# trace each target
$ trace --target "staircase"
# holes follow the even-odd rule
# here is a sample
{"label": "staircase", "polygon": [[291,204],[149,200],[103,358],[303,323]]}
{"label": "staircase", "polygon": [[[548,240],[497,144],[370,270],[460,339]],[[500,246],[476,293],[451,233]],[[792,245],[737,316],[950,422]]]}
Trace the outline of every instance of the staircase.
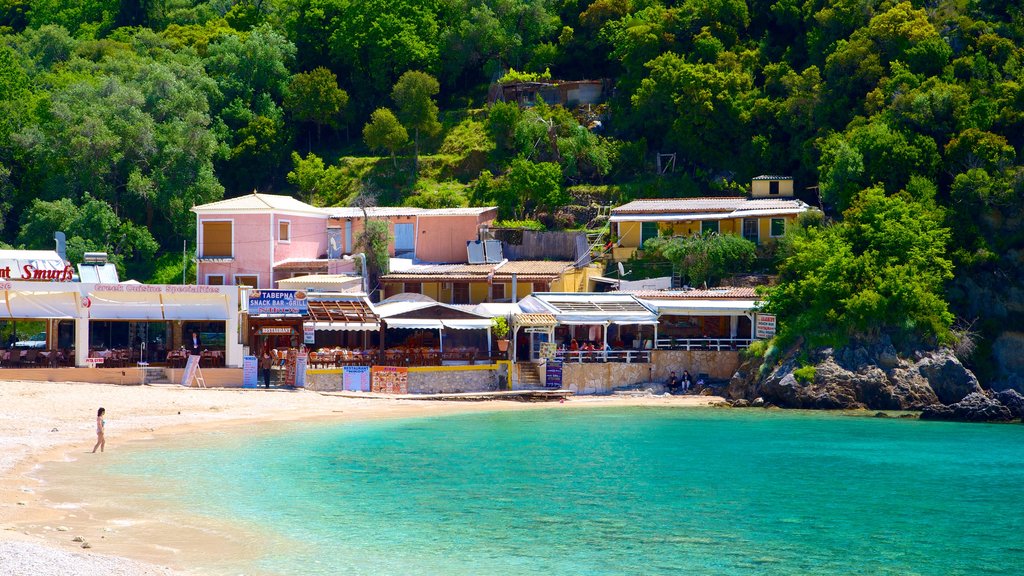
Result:
{"label": "staircase", "polygon": [[517,364],[519,377],[518,382],[518,389],[543,389],[544,385],[539,373],[539,366],[532,363],[523,362]]}

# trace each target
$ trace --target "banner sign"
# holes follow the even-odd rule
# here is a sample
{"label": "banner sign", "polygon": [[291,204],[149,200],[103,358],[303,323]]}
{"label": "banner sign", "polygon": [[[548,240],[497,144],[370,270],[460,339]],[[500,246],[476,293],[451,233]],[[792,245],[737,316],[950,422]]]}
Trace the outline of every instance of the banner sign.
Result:
{"label": "banner sign", "polygon": [[372,366],[372,384],[371,388],[373,392],[392,394],[408,394],[408,368],[402,367]]}
{"label": "banner sign", "polygon": [[309,325],[305,325],[303,332],[304,337],[303,340],[304,344],[315,344],[315,331],[313,326]]}
{"label": "banner sign", "polygon": [[258,335],[278,335],[291,336],[293,333],[293,329],[289,326],[265,326],[261,328],[260,327]]}
{"label": "banner sign", "polygon": [[776,332],[776,316],[767,314],[757,314],[755,322],[755,338],[764,339],[772,338]]}
{"label": "banner sign", "polygon": [[199,366],[200,359],[200,355],[190,355],[184,368],[182,376],[181,385],[186,387],[190,387],[196,375],[197,370]]}
{"label": "banner sign", "polygon": [[549,361],[551,361],[555,359],[557,349],[557,345],[553,342],[541,342],[540,344],[539,353],[540,357]]}
{"label": "banner sign", "polygon": [[257,388],[258,382],[258,360],[256,356],[246,355],[243,359],[243,388]]}
{"label": "banner sign", "polygon": [[357,391],[370,392],[370,367],[366,366],[343,366],[343,389],[347,391]]}
{"label": "banner sign", "polygon": [[285,385],[291,387],[295,386],[298,354],[296,350],[290,349],[287,353],[285,366],[286,370],[285,379]]}
{"label": "banner sign", "polygon": [[546,363],[545,374],[545,388],[555,388],[557,389],[562,387],[562,373],[563,363],[561,362],[549,361]]}
{"label": "banner sign", "polygon": [[303,315],[308,313],[308,304],[305,291],[297,290],[250,290],[248,301],[249,315],[283,315],[288,314]]}
{"label": "banner sign", "polygon": [[305,353],[301,353],[297,355],[295,366],[295,373],[293,386],[298,387],[305,387],[306,381],[306,371],[308,363],[308,355]]}

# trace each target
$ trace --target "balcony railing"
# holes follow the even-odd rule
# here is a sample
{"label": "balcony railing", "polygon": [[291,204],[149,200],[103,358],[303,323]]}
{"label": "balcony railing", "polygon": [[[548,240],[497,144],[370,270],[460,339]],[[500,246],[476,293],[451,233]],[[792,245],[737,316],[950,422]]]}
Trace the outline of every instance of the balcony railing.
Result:
{"label": "balcony railing", "polygon": [[555,361],[580,363],[595,362],[645,363],[650,362],[650,350],[607,350],[609,351],[595,350],[591,351],[587,350],[572,351],[566,350],[557,350],[555,356]]}
{"label": "balcony railing", "polygon": [[657,339],[657,348],[669,350],[704,350],[725,351],[743,349],[749,347],[752,341],[750,338],[681,338],[661,337]]}

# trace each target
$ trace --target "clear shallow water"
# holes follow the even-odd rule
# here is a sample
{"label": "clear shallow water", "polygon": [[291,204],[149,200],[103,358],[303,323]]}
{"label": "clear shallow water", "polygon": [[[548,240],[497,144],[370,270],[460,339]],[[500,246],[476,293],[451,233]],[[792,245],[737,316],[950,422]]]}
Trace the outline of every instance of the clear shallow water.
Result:
{"label": "clear shallow water", "polygon": [[1024,567],[1024,425],[966,425],[795,413],[631,408],[478,414],[414,420],[295,427],[281,435],[208,437],[197,447],[124,452],[112,461],[114,474],[143,477],[153,485],[175,485],[175,491],[155,496],[184,511],[241,522],[266,534],[287,537],[292,545],[269,548],[255,566],[230,566],[226,574],[257,570],[285,575],[368,574],[588,574],[1004,574]]}

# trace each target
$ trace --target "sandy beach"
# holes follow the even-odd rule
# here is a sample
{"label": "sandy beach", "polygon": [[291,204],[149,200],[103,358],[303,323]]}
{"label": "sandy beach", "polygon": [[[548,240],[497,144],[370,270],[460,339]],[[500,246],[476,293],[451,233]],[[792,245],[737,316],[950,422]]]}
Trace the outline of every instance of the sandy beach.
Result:
{"label": "sandy beach", "polygon": [[344,421],[425,416],[499,410],[576,409],[607,406],[705,406],[719,399],[712,397],[575,397],[563,404],[502,401],[470,402],[433,401],[372,397],[346,397],[300,390],[188,389],[176,386],[125,386],[70,383],[26,382],[0,382],[0,573],[16,575],[154,575],[196,574],[188,560],[213,550],[224,550],[224,541],[213,545],[198,531],[191,533],[165,523],[135,521],[131,512],[90,505],[90,486],[64,485],[61,478],[46,477],[42,465],[49,462],[87,463],[105,455],[89,453],[95,441],[95,417],[98,406],[107,408],[107,451],[112,451],[181,434],[212,429],[228,431],[256,425],[270,430],[277,423],[301,421]]}

